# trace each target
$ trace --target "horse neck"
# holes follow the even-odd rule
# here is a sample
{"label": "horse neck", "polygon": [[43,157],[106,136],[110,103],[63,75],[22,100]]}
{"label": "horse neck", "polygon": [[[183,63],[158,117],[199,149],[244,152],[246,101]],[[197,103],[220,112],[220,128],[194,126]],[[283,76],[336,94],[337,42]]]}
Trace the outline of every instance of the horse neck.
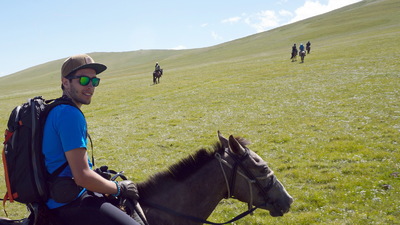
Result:
{"label": "horse neck", "polygon": [[[180,213],[185,215],[189,215],[204,219],[208,218],[212,212],[223,198],[226,197],[227,189],[226,183],[217,160],[212,160],[184,181],[176,181],[171,179],[154,181],[155,188],[141,200],[156,204]],[[143,206],[146,215],[151,225],[150,221],[154,221],[155,224],[184,224],[189,225],[200,224],[175,216],[173,216],[147,206]],[[161,221],[166,221],[163,223],[159,222]]]}

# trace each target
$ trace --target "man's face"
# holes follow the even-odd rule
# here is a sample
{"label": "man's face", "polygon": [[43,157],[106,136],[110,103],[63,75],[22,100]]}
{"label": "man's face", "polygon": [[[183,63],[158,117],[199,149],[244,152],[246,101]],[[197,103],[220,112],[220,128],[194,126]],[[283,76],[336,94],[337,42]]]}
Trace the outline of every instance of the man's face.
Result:
{"label": "man's face", "polygon": [[[64,78],[62,80],[64,87],[64,92],[67,96],[71,98],[74,103],[80,108],[82,104],[86,104],[86,105],[90,104],[92,96],[93,96],[95,89],[92,84],[91,80],[88,85],[84,86],[79,83],[79,79],[78,78],[72,79],[70,82],[68,79]],[[90,78],[92,78],[96,77],[96,73],[94,69],[87,68],[83,69],[77,70],[74,77],[86,76]]]}

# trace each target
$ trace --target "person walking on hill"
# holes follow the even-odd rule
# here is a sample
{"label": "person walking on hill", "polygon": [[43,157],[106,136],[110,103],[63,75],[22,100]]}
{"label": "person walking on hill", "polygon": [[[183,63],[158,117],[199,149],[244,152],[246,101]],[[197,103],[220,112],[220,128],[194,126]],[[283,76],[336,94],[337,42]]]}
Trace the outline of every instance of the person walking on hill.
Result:
{"label": "person walking on hill", "polygon": [[51,214],[65,225],[99,225],[103,224],[124,225],[140,225],[135,220],[115,206],[113,200],[103,195],[118,196],[135,200],[139,198],[136,186],[132,181],[128,180],[117,182],[105,179],[99,174],[92,170],[92,164],[87,155],[87,142],[88,132],[86,120],[80,109],[83,105],[89,105],[101,79],[96,76],[106,70],[107,66],[95,62],[89,55],[83,54],[69,57],[63,64],[61,70],[61,86],[64,99],[70,99],[74,105],[61,104],[51,110],[45,122],[42,149],[45,159],[46,167],[49,173],[52,173],[63,165],[67,165],[52,183],[50,190],[51,195],[46,204]]}
{"label": "person walking on hill", "polygon": [[292,47],[291,56],[292,62],[297,61],[297,56],[298,52],[296,44],[295,43]]}

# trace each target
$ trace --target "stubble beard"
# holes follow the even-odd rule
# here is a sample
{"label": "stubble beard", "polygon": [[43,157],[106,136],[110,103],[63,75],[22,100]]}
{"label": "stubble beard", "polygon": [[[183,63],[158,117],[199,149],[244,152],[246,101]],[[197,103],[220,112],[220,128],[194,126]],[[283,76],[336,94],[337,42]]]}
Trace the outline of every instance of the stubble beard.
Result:
{"label": "stubble beard", "polygon": [[[91,95],[90,98],[84,98],[84,94],[77,90],[78,89],[73,88],[66,92],[66,94],[75,104],[79,106],[80,105],[89,105],[91,102]],[[81,97],[79,96],[82,95]]]}

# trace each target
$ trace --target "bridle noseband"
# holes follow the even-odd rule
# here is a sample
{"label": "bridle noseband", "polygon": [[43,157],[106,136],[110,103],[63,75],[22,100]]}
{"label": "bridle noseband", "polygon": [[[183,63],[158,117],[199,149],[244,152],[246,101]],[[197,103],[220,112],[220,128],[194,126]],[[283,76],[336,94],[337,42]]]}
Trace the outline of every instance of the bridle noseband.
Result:
{"label": "bridle noseband", "polygon": [[[239,157],[235,154],[233,154],[230,150],[226,148],[225,151],[234,161],[233,165],[232,165],[222,158],[222,156],[218,153],[215,154],[216,159],[219,161],[227,186],[228,191],[227,198],[233,197],[234,193],[236,178],[237,174],[241,175],[249,184],[250,200],[248,203],[249,211],[253,205],[253,199],[252,184],[256,185],[260,192],[261,192],[266,204],[269,202],[268,191],[272,188],[276,181],[276,179],[272,170],[266,175],[261,177],[257,177],[247,168],[243,165],[243,161],[250,157],[249,149],[245,147],[245,153]],[[229,182],[225,171],[223,167],[223,164],[232,169],[232,174]],[[262,179],[267,179],[269,178],[271,179],[266,187],[263,186],[260,181]],[[237,170],[240,166],[241,171]]]}

